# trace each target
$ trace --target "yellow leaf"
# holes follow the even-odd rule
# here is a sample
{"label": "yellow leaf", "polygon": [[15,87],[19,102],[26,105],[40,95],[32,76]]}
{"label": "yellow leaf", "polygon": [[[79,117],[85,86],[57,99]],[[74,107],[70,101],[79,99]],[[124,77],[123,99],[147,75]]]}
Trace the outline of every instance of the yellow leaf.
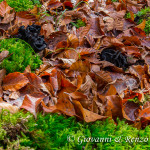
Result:
{"label": "yellow leaf", "polygon": [[146,20],[144,19],[142,23],[135,27],[142,29],[143,31],[144,29],[146,24]]}

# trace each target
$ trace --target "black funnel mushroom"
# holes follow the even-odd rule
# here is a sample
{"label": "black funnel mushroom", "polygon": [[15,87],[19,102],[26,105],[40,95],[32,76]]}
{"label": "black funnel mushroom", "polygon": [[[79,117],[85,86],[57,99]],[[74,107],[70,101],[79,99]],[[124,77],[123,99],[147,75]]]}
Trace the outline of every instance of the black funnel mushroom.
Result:
{"label": "black funnel mushroom", "polygon": [[16,38],[19,38],[25,41],[31,45],[35,52],[41,51],[41,50],[45,49],[47,45],[44,39],[44,36],[38,35],[40,34],[41,26],[37,25],[33,25],[35,24],[31,25],[28,25],[26,29],[25,30],[25,26],[21,26],[18,31],[18,35],[16,35]]}
{"label": "black funnel mushroom", "polygon": [[116,66],[120,68],[123,68],[124,71],[128,66],[127,59],[127,57],[120,52],[120,51],[112,49],[113,48],[107,48],[105,49],[100,53],[99,52],[100,58],[100,60],[103,61],[104,60],[112,63]]}

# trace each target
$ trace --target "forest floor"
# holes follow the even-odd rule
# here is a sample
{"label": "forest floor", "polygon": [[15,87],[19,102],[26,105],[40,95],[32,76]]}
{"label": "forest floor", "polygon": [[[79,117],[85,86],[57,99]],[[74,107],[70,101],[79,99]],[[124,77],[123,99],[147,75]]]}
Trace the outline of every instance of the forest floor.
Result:
{"label": "forest floor", "polygon": [[134,1],[128,0],[113,0],[88,2],[88,0],[78,0],[74,3],[62,0],[22,0],[18,1],[12,0],[0,1],[0,103],[1,115],[0,132],[0,145],[2,149],[86,149],[137,149],[142,150],[149,149],[150,141],[150,130],[149,126],[150,122],[150,67],[150,4],[149,0]]}

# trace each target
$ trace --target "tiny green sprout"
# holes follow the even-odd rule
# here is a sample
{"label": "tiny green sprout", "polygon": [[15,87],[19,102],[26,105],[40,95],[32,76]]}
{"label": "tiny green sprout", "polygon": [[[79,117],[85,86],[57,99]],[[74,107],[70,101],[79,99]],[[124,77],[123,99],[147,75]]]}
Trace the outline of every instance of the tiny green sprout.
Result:
{"label": "tiny green sprout", "polygon": [[132,99],[128,99],[128,101],[131,101],[140,105],[143,105],[143,102],[140,102],[137,96],[136,96]]}
{"label": "tiny green sprout", "polygon": [[79,19],[75,22],[70,22],[71,24],[77,28],[77,29],[81,27],[86,26],[86,23],[80,19]]}

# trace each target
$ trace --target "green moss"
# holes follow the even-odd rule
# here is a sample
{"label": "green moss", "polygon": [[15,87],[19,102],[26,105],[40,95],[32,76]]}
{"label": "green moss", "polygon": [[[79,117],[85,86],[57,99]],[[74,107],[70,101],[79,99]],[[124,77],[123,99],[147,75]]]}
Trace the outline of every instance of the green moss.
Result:
{"label": "green moss", "polygon": [[142,16],[147,15],[145,14],[150,13],[150,7],[146,7],[146,8],[140,10],[137,14],[137,16],[141,17]]}
{"label": "green moss", "polygon": [[[150,32],[150,7],[145,7],[147,8],[142,9],[136,14],[134,14],[134,17],[138,16],[140,18],[137,24],[143,23],[141,22],[145,19],[146,19],[146,23],[145,28],[144,30],[146,34],[149,34]],[[126,13],[125,17],[126,19],[131,18],[131,16],[129,12],[127,13]]]}
{"label": "green moss", "polygon": [[70,22],[71,24],[77,28],[79,28],[87,25],[86,24],[86,23],[80,19],[79,19],[75,22]]}
{"label": "green moss", "polygon": [[127,19],[131,18],[131,16],[130,12],[127,12],[125,16],[126,20]]}
{"label": "green moss", "polygon": [[140,9],[142,10],[140,11],[135,15],[141,18],[139,19],[138,23],[139,24],[144,20],[142,19],[146,19],[146,23],[145,28],[144,30],[146,34],[149,34],[150,32],[150,7],[148,7],[144,9]]}
{"label": "green moss", "polygon": [[0,68],[5,68],[7,72],[7,73],[14,72],[23,72],[28,65],[30,65],[32,71],[39,67],[42,62],[40,59],[39,55],[35,54],[35,53],[31,47],[26,43],[24,41],[17,39],[13,39],[14,38],[10,39],[5,39],[0,41],[0,52],[4,50],[8,50],[12,55],[5,59],[3,61],[0,65]]}
{"label": "green moss", "polygon": [[[150,127],[148,126],[143,130],[138,130],[127,124],[123,121],[117,120],[119,125],[115,125],[112,120],[101,121],[97,121],[94,123],[77,122],[75,117],[71,117],[67,118],[61,115],[51,114],[44,115],[40,114],[37,115],[37,119],[33,119],[35,118],[29,112],[27,113],[19,112],[15,114],[11,114],[7,111],[3,110],[0,116],[0,147],[9,149],[10,147],[14,150],[17,145],[21,149],[28,148],[32,149],[57,150],[59,149],[64,150],[75,150],[73,149],[79,150],[86,149],[90,150],[94,149],[94,150],[98,149],[107,150],[119,149],[124,150],[128,149],[135,150],[146,150],[150,149],[150,141],[145,139],[145,142],[138,142],[138,139],[146,138],[150,138]],[[92,142],[88,142],[90,137],[96,138]],[[118,140],[121,136],[121,140],[119,142]],[[137,139],[132,139],[136,137]],[[17,129],[21,129],[18,131]],[[13,134],[10,133],[13,132]]]}
{"label": "green moss", "polygon": [[[40,5],[40,1],[38,0],[6,0],[9,6],[15,9],[15,11],[18,11],[16,12],[21,11],[25,11],[33,8],[34,6],[35,5],[41,6]],[[3,0],[0,0],[1,3]]]}

